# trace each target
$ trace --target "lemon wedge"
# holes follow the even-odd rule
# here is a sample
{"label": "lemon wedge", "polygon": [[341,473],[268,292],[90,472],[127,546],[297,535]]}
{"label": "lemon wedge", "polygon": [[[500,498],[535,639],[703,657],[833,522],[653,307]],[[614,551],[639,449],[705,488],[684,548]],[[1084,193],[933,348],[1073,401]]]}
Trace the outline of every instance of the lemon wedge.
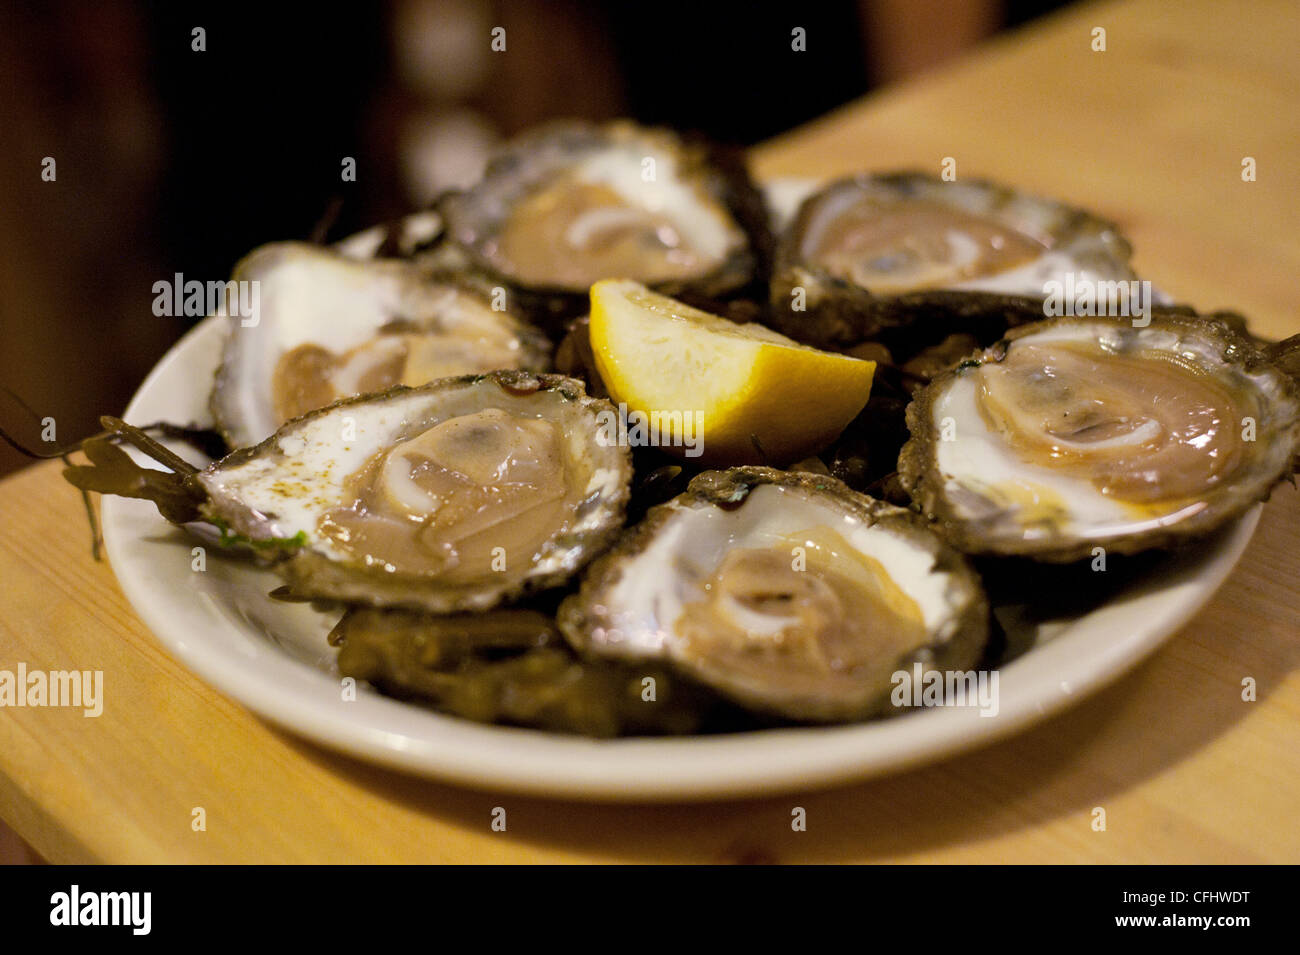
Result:
{"label": "lemon wedge", "polygon": [[649,441],[674,454],[714,466],[751,463],[788,464],[821,450],[861,411],[868,398],[876,363],[806,347],[760,324],[737,324],[655,292],[631,280],[602,280],[591,287],[590,340],[597,368],[613,400],[626,406],[629,436],[638,422]]}

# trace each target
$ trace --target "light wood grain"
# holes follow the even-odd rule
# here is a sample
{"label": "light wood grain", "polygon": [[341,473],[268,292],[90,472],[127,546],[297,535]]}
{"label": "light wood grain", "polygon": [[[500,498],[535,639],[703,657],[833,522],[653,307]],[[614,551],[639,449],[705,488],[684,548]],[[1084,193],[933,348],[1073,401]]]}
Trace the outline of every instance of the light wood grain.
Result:
{"label": "light wood grain", "polygon": [[[97,720],[59,709],[0,709],[0,816],[50,861],[790,861],[1205,862],[1300,861],[1294,806],[1300,801],[1300,640],[1299,493],[1285,486],[1276,492],[1241,566],[1196,621],[1135,672],[1062,716],[994,747],[892,778],[817,794],[696,806],[588,806],[454,788],[394,774],[316,748],[273,730],[187,673],[137,621],[106,564],[92,564],[79,500],[50,464],[30,468],[0,484],[0,668],[101,668],[105,673],[106,710]],[[936,168],[942,156],[956,156],[960,175],[987,174],[1078,201],[1122,221],[1138,247],[1138,265],[1161,285],[1200,306],[1237,305],[1270,335],[1300,332],[1292,297],[1300,265],[1294,192],[1297,21],[1292,4],[1148,3],[1074,10],[951,69],[854,106],[759,151],[763,174],[814,174],[902,165]],[[1107,54],[1088,53],[1088,30],[1095,24],[1109,29]],[[1240,183],[1240,155],[1259,159],[1260,182]],[[488,824],[493,806],[507,808],[509,831],[494,834]],[[790,809],[808,810],[808,832],[790,831]],[[1241,679],[1258,681],[1258,702],[1241,701]],[[1108,830],[1091,831],[1091,810],[1106,808]],[[207,811],[207,832],[191,831],[191,809]]]}
{"label": "light wood grain", "polygon": [[[844,174],[862,169],[918,168],[937,174],[944,156],[956,159],[958,176],[986,176],[1081,204],[1119,223],[1136,248],[1135,268],[1180,300],[1204,309],[1232,307],[1246,312],[1258,333],[1280,337],[1300,331],[1295,282],[1300,273],[1300,109],[1300,71],[1296,64],[1300,12],[1292,0],[1221,3],[1210,0],[1150,1],[1087,5],[1003,38],[952,68],[881,93],[758,149],[755,169],[760,176]],[[1258,161],[1258,181],[1242,182],[1241,160],[1249,155]],[[1107,51],[1091,51],[1091,29],[1107,29]]]}

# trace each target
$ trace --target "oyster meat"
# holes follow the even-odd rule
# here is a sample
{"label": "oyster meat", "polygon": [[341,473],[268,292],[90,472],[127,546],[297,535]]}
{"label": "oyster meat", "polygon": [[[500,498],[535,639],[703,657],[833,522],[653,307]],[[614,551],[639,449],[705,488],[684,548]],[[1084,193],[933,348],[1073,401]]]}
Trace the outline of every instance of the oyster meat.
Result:
{"label": "oyster meat", "polygon": [[544,335],[511,310],[496,307],[489,294],[460,275],[427,272],[412,263],[396,260],[357,261],[336,252],[304,243],[279,243],[259,248],[236,265],[232,280],[257,284],[259,306],[255,317],[231,316],[231,327],[210,402],[216,425],[232,447],[245,447],[263,440],[287,420],[345,397],[382,391],[397,385],[417,386],[444,377],[502,369],[545,370],[551,346]]}
{"label": "oyster meat", "polygon": [[917,393],[906,413],[911,437],[899,456],[900,480],[919,507],[957,547],[967,552],[1027,556],[1060,563],[1088,556],[1094,547],[1129,554],[1213,531],[1260,500],[1291,470],[1300,445],[1300,393],[1295,382],[1224,321],[1157,308],[1144,328],[1116,318],[1060,318],[1021,326],[999,343],[945,373]]}
{"label": "oyster meat", "polygon": [[888,709],[894,672],[919,664],[928,669],[965,669],[977,663],[988,634],[988,605],[978,579],[961,555],[942,542],[912,513],[857,494],[828,476],[753,466],[700,473],[681,495],[657,507],[590,568],[579,592],[565,599],[557,617],[562,632],[581,654],[635,661],[666,662],[746,708],[803,721],[851,720],[879,714]]}
{"label": "oyster meat", "polygon": [[850,345],[939,312],[958,310],[968,317],[994,311],[1007,296],[1045,299],[1045,283],[1072,275],[1072,282],[1131,281],[1130,247],[1114,225],[1079,209],[981,180],[944,181],[918,172],[855,176],[834,182],[805,200],[778,242],[771,288],[774,323],[786,335],[824,347]]}
{"label": "oyster meat", "polygon": [[672,295],[688,290],[709,297],[736,291],[754,278],[765,226],[762,198],[742,171],[720,162],[703,146],[688,145],[671,132],[641,128],[625,121],[599,126],[577,121],[545,125],[516,138],[491,159],[483,180],[468,191],[446,197],[440,205],[450,237],[464,249],[474,264],[527,300],[526,307],[551,320],[581,313],[589,285],[608,276],[634,279]]}
{"label": "oyster meat", "polygon": [[599,441],[598,412],[613,413],[607,402],[586,396],[579,381],[558,376],[505,371],[446,379],[415,389],[399,387],[380,395],[345,400],[293,420],[260,445],[235,452],[187,479],[202,492],[201,518],[278,555],[275,565],[296,596],[443,612],[486,609],[526,592],[560,584],[610,541],[623,522],[631,474],[629,450]]}

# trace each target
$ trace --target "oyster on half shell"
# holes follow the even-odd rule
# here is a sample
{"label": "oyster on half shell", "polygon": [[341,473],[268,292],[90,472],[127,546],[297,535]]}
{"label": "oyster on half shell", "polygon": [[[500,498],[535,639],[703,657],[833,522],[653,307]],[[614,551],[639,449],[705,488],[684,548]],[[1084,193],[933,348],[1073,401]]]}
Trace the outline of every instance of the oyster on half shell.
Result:
{"label": "oyster on half shell", "polygon": [[383,394],[345,400],[295,419],[257,446],[237,451],[187,479],[203,493],[200,516],[277,557],[274,566],[298,596],[431,611],[484,610],[523,593],[561,584],[608,543],[622,525],[631,476],[630,451],[601,441],[598,413],[614,414],[608,402],[587,397],[579,381],[558,376],[505,371],[445,379],[414,389],[399,387]]}
{"label": "oyster on half shell", "polygon": [[739,165],[725,162],[707,147],[687,143],[667,130],[642,128],[623,120],[603,126],[573,121],[543,125],[509,142],[491,158],[483,180],[467,191],[447,196],[439,203],[449,235],[488,276],[510,287],[539,321],[558,320],[584,311],[587,289],[600,278],[632,278],[668,294],[692,292],[702,296],[720,296],[743,287],[754,279],[767,229],[761,197]]}
{"label": "oyster on half shell", "polygon": [[1094,317],[1049,319],[1015,329],[1003,340],[950,370],[916,393],[906,412],[911,437],[899,456],[899,478],[918,506],[953,544],[965,551],[1065,562],[1088,556],[1098,545],[1111,552],[1134,553],[1214,531],[1264,497],[1291,470],[1300,448],[1300,392],[1295,381],[1227,323],[1177,310],[1155,309],[1147,327],[1134,327],[1132,320]]}
{"label": "oyster on half shell", "polygon": [[807,198],[778,241],[771,286],[774,325],[791,337],[824,347],[850,345],[931,316],[957,310],[965,319],[998,310],[1003,299],[1024,296],[1043,301],[1045,283],[1072,274],[1074,281],[1129,281],[1136,278],[1129,266],[1131,248],[1114,225],[1080,209],[982,180],[945,181],[922,173],[865,174],[836,181]]}
{"label": "oyster on half shell", "polygon": [[562,632],[581,654],[627,660],[665,662],[747,708],[807,722],[861,719],[888,711],[893,674],[900,669],[966,669],[977,663],[988,634],[988,605],[979,580],[962,556],[942,542],[914,514],[853,492],[832,477],[755,466],[700,473],[682,494],[655,508],[589,569],[579,592],[565,599],[557,618]]}
{"label": "oyster on half shell", "polygon": [[458,274],[430,273],[409,262],[394,260],[357,261],[336,252],[304,243],[279,243],[260,247],[236,265],[232,280],[257,284],[259,307],[255,319],[231,315],[229,333],[210,402],[217,427],[232,447],[245,447],[263,440],[289,419],[347,397],[383,391],[396,385],[417,386],[444,377],[503,369],[545,370],[550,360],[550,344],[544,335],[512,311],[497,307],[487,292]]}

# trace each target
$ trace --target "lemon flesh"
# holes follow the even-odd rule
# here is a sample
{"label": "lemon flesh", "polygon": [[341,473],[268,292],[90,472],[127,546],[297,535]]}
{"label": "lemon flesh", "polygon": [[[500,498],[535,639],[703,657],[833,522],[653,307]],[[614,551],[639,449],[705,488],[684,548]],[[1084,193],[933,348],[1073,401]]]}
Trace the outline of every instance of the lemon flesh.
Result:
{"label": "lemon flesh", "polygon": [[712,466],[791,463],[825,448],[866,405],[876,363],[806,347],[760,324],[738,324],[653,292],[637,282],[604,279],[591,287],[590,339],[597,368],[614,402],[626,405],[631,425],[634,411],[659,426],[657,443],[668,452]]}

